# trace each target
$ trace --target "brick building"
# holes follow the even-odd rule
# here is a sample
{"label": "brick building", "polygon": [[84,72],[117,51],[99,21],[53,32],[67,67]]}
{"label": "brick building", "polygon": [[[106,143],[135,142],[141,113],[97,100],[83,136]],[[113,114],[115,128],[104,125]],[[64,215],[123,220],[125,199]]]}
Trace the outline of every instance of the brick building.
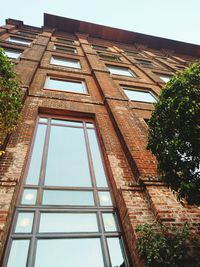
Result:
{"label": "brick building", "polygon": [[45,14],[44,19],[44,26],[40,28],[26,25],[21,21],[10,19],[0,29],[0,44],[16,66],[16,71],[20,75],[24,94],[24,101],[21,118],[17,129],[9,139],[6,149],[6,155],[0,159],[0,246],[1,266],[6,267],[61,267],[68,266],[73,267],[144,266],[135,250],[136,235],[135,230],[137,223],[151,223],[156,220],[167,224],[174,223],[178,225],[187,221],[197,227],[200,222],[200,208],[177,202],[172,192],[157,178],[155,158],[146,149],[147,123],[153,109],[153,105],[162,87],[175,72],[184,68],[200,56],[200,46],[141,34]]}

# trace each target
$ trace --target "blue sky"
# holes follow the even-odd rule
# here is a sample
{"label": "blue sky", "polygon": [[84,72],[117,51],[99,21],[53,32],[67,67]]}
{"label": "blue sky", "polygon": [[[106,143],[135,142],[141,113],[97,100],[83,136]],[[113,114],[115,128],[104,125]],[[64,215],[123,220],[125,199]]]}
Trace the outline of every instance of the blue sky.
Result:
{"label": "blue sky", "polygon": [[200,44],[200,35],[199,31],[200,27],[200,0],[12,0],[10,1],[0,0],[1,7],[0,16],[0,23],[1,25],[5,23],[5,19],[12,18],[22,20],[27,24],[37,26],[43,26],[43,13],[48,13],[66,17],[119,28],[161,37],[193,43]]}

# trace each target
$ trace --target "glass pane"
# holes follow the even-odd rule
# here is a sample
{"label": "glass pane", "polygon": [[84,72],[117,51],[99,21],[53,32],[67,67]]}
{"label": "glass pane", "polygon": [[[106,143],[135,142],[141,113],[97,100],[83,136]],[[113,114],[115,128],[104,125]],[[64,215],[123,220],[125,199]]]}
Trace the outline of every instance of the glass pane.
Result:
{"label": "glass pane", "polygon": [[32,231],[32,227],[34,214],[33,212],[19,212],[18,215],[17,221],[15,229],[16,234],[17,233],[30,233]]}
{"label": "glass pane", "polygon": [[159,78],[162,80],[166,83],[171,79],[171,76],[163,75],[159,75]]}
{"label": "glass pane", "polygon": [[112,75],[113,74],[126,76],[135,77],[137,76],[131,71],[127,68],[119,67],[109,66],[108,68]]}
{"label": "glass pane", "polygon": [[89,141],[92,157],[95,174],[97,186],[100,187],[108,187],[104,169],[100,152],[96,136],[95,130],[91,129],[88,129],[88,133]]}
{"label": "glass pane", "polygon": [[27,205],[34,205],[36,202],[37,190],[33,189],[24,189],[24,190],[21,203]]}
{"label": "glass pane", "polygon": [[7,267],[26,267],[27,257],[29,245],[29,240],[13,240],[9,256],[8,260]]}
{"label": "glass pane", "polygon": [[110,231],[117,231],[117,229],[115,219],[114,214],[110,213],[103,213],[102,216],[103,214],[103,219],[105,231],[109,232]]}
{"label": "glass pane", "polygon": [[34,144],[34,147],[32,153],[30,164],[28,172],[27,179],[26,183],[29,184],[37,185],[39,180],[41,164],[43,152],[44,142],[45,141],[46,125],[38,125],[38,127]]}
{"label": "glass pane", "polygon": [[87,122],[86,125],[87,128],[94,128],[94,124],[89,122]]}
{"label": "glass pane", "polygon": [[154,97],[153,96],[150,92],[139,91],[133,90],[128,90],[124,89],[124,91],[127,96],[130,100],[140,101],[143,102],[147,102],[152,103],[156,102],[156,98]]}
{"label": "glass pane", "polygon": [[73,68],[80,68],[80,64],[78,60],[68,59],[56,57],[52,57],[51,60],[51,64],[59,65],[68,67]]}
{"label": "glass pane", "polygon": [[12,50],[4,50],[5,55],[9,57],[10,58],[17,59],[21,54],[21,52]]}
{"label": "glass pane", "polygon": [[53,124],[58,124],[70,126],[76,126],[83,127],[83,123],[79,121],[72,121],[66,120],[52,119],[51,122]]}
{"label": "glass pane", "polygon": [[47,123],[48,122],[48,118],[39,118],[39,122],[43,123]]}
{"label": "glass pane", "polygon": [[[73,267],[104,267],[103,258],[100,240],[99,238],[76,238],[72,239],[58,239],[38,240],[37,248],[36,253],[36,258],[35,267],[68,267],[66,266]],[[52,251],[54,253],[49,253]]]}
{"label": "glass pane", "polygon": [[50,78],[47,78],[46,84],[45,85],[46,89],[59,90],[59,91],[72,92],[81,93],[85,93],[85,88],[83,82],[76,82],[68,81],[58,80]]}
{"label": "glass pane", "polygon": [[118,267],[123,266],[125,267],[126,266],[124,260],[121,249],[120,245],[120,241],[119,238],[107,238],[108,246],[111,262],[111,266],[113,267],[120,266]]}
{"label": "glass pane", "polygon": [[97,218],[96,215],[97,214],[85,213],[41,213],[39,232],[67,232],[65,233],[74,232],[98,232]]}
{"label": "glass pane", "polygon": [[31,41],[26,39],[18,38],[11,37],[7,39],[9,40],[7,41],[20,44],[29,45],[30,45]]}
{"label": "glass pane", "polygon": [[52,126],[51,129],[50,141],[49,146],[47,162],[45,183],[46,185],[59,186],[82,186],[84,187],[91,186],[91,181],[88,162],[85,142],[83,129],[79,128],[73,128],[58,126]]}
{"label": "glass pane", "polygon": [[93,192],[89,191],[73,191],[55,190],[44,190],[42,204],[45,205],[69,205],[88,206],[94,206],[94,203]]}
{"label": "glass pane", "polygon": [[110,194],[108,191],[100,191],[98,192],[100,204],[102,206],[112,206],[112,202]]}

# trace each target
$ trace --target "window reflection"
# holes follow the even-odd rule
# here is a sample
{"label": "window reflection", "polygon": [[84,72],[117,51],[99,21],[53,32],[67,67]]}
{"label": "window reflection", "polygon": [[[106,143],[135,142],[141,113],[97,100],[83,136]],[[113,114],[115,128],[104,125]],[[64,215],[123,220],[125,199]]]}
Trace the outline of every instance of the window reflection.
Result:
{"label": "window reflection", "polygon": [[[36,253],[36,258],[35,267],[43,267],[41,266],[50,267],[56,267],[54,266],[63,267],[69,266],[72,267],[104,267],[102,251],[100,242],[100,238],[75,238],[73,239],[58,239],[38,240],[37,248]],[[58,258],[59,260],[59,266],[58,263]]]}
{"label": "window reflection", "polygon": [[57,126],[51,126],[51,132],[48,153],[46,170],[45,183],[46,185],[61,186],[80,186],[84,187],[87,186],[91,186],[91,181],[89,168],[86,149],[84,134],[83,129],[76,128],[72,128]]}

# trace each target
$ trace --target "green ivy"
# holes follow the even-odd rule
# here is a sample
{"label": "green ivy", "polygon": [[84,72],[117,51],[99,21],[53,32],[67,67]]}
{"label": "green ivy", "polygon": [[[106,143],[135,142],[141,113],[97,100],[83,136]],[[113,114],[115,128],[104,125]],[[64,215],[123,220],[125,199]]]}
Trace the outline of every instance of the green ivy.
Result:
{"label": "green ivy", "polygon": [[161,175],[161,179],[177,193],[179,199],[184,198],[191,204],[200,204],[200,62],[194,64],[183,72],[178,72],[166,85],[162,90],[158,101],[155,105],[155,109],[149,122],[148,144],[147,148],[151,150],[156,157],[158,162],[158,170]]}
{"label": "green ivy", "polygon": [[[22,97],[22,93],[19,80],[14,70],[14,66],[6,55],[4,54],[3,49],[0,49],[0,136],[5,136],[5,134],[10,134],[15,128],[17,121],[19,117],[22,104],[21,103]],[[0,155],[4,154],[2,150]]]}
{"label": "green ivy", "polygon": [[[142,257],[145,262],[147,267],[169,267],[198,266],[199,262],[196,263],[194,258],[195,254],[191,254],[189,247],[194,244],[196,245],[199,241],[191,235],[188,225],[186,224],[182,227],[176,227],[174,226],[168,227],[161,224],[160,225],[156,224],[151,225],[147,224],[139,225],[137,226],[136,231],[138,235],[137,244],[137,248],[138,254]],[[192,265],[188,265],[188,261]]]}

